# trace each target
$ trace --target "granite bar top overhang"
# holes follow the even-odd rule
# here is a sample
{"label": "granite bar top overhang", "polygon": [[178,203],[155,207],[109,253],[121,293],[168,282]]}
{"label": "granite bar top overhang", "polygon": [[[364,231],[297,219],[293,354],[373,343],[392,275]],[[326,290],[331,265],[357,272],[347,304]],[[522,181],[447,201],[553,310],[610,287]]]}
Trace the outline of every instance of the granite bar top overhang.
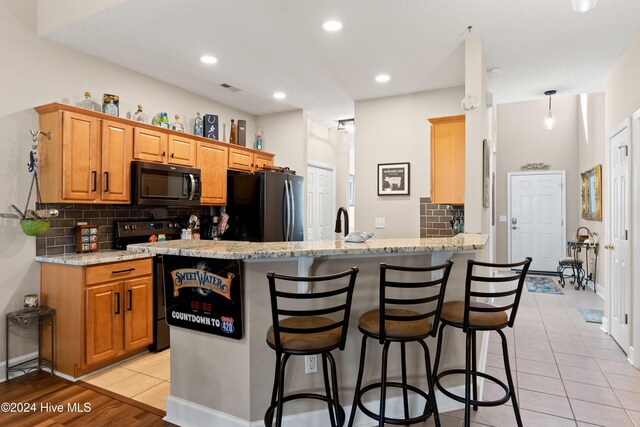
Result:
{"label": "granite bar top overhang", "polygon": [[138,259],[148,258],[154,256],[152,253],[136,253],[124,250],[108,250],[90,253],[76,253],[61,255],[37,256],[35,257],[35,261],[39,262],[60,264],[82,266],[103,264]]}
{"label": "granite bar top overhang", "polygon": [[179,240],[151,243],[132,244],[127,246],[127,250],[131,252],[222,259],[261,259],[352,255],[397,254],[413,254],[428,253],[440,251],[467,251],[480,250],[484,248],[488,237],[486,234],[466,234],[453,237],[433,238],[375,239],[371,239],[363,243],[348,243],[340,240],[330,241],[268,242],[218,241],[200,240]]}

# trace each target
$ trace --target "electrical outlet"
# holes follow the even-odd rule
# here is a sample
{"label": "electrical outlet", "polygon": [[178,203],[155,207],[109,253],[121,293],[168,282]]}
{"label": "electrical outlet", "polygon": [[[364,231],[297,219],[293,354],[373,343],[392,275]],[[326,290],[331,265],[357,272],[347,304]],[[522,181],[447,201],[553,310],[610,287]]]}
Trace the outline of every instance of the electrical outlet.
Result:
{"label": "electrical outlet", "polygon": [[318,372],[317,371],[317,356],[315,355],[307,355],[309,356],[305,356],[305,374],[309,374]]}
{"label": "electrical outlet", "polygon": [[385,227],[385,218],[375,218],[375,228],[382,229],[386,228]]}

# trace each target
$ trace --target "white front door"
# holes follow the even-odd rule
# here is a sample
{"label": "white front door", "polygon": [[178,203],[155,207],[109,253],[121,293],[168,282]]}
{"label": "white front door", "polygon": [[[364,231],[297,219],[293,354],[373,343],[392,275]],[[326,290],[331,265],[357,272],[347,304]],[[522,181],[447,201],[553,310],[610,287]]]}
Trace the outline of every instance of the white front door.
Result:
{"label": "white front door", "polygon": [[308,165],[307,172],[307,188],[308,192],[307,203],[307,240],[333,240],[334,236],[332,225],[332,221],[334,200],[333,189],[333,170],[326,168],[310,165]]}
{"label": "white front door", "polygon": [[509,214],[508,222],[510,241],[510,251],[509,258],[510,262],[520,261],[529,256],[533,259],[529,270],[555,272],[558,265],[558,259],[562,257],[565,252],[565,213],[564,170],[555,172],[526,172],[509,174]]}
{"label": "white front door", "polygon": [[609,279],[607,284],[610,288],[610,308],[609,319],[612,336],[627,354],[628,350],[629,338],[628,322],[630,294],[630,253],[629,240],[630,232],[629,225],[630,201],[629,168],[630,130],[628,120],[621,124],[609,135],[609,156],[610,162],[609,173],[610,193],[608,210],[609,234],[610,243],[604,247],[608,249],[609,265]]}

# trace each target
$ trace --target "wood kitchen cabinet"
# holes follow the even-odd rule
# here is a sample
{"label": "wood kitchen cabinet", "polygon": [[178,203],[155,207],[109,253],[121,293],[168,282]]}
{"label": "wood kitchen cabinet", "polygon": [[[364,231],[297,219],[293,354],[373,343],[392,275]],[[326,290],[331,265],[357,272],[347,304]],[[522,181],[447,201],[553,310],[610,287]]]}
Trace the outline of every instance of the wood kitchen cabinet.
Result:
{"label": "wood kitchen cabinet", "polygon": [[38,145],[40,173],[40,187],[42,202],[49,203],[89,202],[94,203],[130,203],[130,183],[129,170],[131,157],[132,129],[129,125],[99,118],[94,115],[84,113],[82,109],[75,107],[61,109],[59,104],[50,104],[35,109],[40,115],[40,129],[46,132],[51,132],[51,140],[41,137]]}
{"label": "wood kitchen cabinet", "polygon": [[459,205],[464,204],[465,184],[465,115],[453,116],[429,119],[431,126],[431,157],[431,172],[430,191],[431,203]]}
{"label": "wood kitchen cabinet", "polygon": [[196,141],[186,136],[171,134],[161,129],[155,130],[144,127],[136,127],[134,133],[134,148],[133,159],[138,160],[159,163],[180,165],[190,167],[195,167],[196,161]]}
{"label": "wood kitchen cabinet", "polygon": [[81,266],[47,263],[41,263],[41,291],[42,305],[56,309],[55,348],[56,370],[74,377],[80,376],[144,350],[153,342],[153,287],[152,258],[89,266]]}
{"label": "wood kitchen cabinet", "polygon": [[274,162],[274,155],[269,153],[259,152],[255,152],[252,150],[244,148],[230,147],[229,150],[229,169],[232,170],[252,172],[260,170],[265,166],[273,166]]}
{"label": "wood kitchen cabinet", "polygon": [[226,205],[227,197],[227,179],[228,157],[228,148],[219,144],[215,144],[206,142],[199,142],[197,158],[198,159],[197,166],[201,171],[201,189],[200,200],[202,205]]}

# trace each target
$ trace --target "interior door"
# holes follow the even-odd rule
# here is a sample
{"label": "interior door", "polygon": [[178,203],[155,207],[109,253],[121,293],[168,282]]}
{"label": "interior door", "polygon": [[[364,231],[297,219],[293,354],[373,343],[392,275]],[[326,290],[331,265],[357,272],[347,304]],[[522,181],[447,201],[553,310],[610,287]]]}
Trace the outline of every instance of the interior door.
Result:
{"label": "interior door", "polygon": [[529,256],[533,259],[530,270],[555,272],[558,264],[558,259],[563,256],[565,243],[564,222],[564,174],[560,172],[539,173],[518,173],[510,174],[510,210],[509,221],[508,225],[510,234],[510,261],[515,262]]}
{"label": "interior door", "polygon": [[307,217],[307,240],[334,240],[334,228],[332,227],[334,195],[333,194],[333,171],[329,169],[309,165],[307,169],[307,198],[308,202]]}
{"label": "interior door", "polygon": [[608,210],[610,243],[604,246],[608,250],[609,266],[610,306],[609,320],[611,329],[611,334],[625,352],[628,352],[629,338],[629,327],[628,322],[630,294],[630,250],[628,238],[630,234],[629,223],[630,208],[629,203],[629,142],[630,138],[628,122],[613,132],[609,139],[609,152],[610,164],[609,173],[610,193]]}

